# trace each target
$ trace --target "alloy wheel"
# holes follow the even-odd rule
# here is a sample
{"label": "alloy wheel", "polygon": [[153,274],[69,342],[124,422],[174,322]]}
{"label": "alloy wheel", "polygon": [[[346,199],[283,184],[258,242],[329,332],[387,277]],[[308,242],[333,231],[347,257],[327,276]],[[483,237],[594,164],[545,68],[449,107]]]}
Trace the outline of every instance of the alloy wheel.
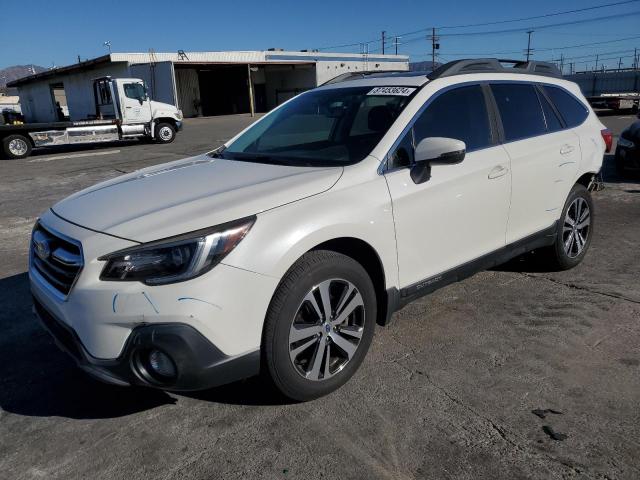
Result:
{"label": "alloy wheel", "polygon": [[169,140],[172,136],[172,132],[170,128],[168,127],[162,127],[159,132],[159,135],[161,139],[165,141]]}
{"label": "alloy wheel", "polygon": [[589,205],[584,198],[578,196],[571,204],[567,210],[564,221],[563,230],[563,245],[566,255],[570,258],[576,258],[584,251],[590,231],[591,218]]}
{"label": "alloy wheel", "polygon": [[363,298],[355,286],[347,280],[334,278],[322,282],[309,291],[298,308],[289,331],[289,351],[290,359],[296,371],[304,378],[315,381],[327,380],[341,371],[354,356],[363,334],[365,321],[365,312]]}
{"label": "alloy wheel", "polygon": [[27,143],[21,139],[17,138],[10,141],[8,147],[10,153],[15,156],[21,156],[27,153],[28,147]]}

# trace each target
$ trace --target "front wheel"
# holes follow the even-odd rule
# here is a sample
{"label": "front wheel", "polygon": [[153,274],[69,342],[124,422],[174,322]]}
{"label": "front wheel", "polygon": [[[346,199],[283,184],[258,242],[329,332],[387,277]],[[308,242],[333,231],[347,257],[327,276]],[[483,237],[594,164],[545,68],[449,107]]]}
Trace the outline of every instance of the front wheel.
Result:
{"label": "front wheel", "polygon": [[546,252],[548,259],[553,267],[560,270],[567,270],[576,266],[582,261],[591,243],[594,223],[594,211],[592,198],[588,190],[582,184],[576,184],[572,189],[565,203],[559,223],[555,243]]}
{"label": "front wheel", "polygon": [[310,400],[328,394],[343,385],[355,372],[362,362],[372,341],[376,319],[376,296],[372,282],[364,268],[352,258],[335,252],[318,250],[310,252],[301,257],[283,278],[270,305],[265,322],[263,345],[264,372],[284,395],[298,401]]}
{"label": "front wheel", "polygon": [[171,124],[167,123],[160,123],[156,125],[155,134],[155,138],[158,143],[170,143],[174,141],[176,134],[175,128]]}

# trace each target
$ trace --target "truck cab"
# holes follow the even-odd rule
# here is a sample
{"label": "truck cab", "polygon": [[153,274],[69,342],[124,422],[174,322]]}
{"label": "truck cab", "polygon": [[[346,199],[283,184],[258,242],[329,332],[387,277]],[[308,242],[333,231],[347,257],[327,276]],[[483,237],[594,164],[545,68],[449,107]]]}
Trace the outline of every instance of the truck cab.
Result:
{"label": "truck cab", "polygon": [[120,78],[102,77],[94,81],[94,90],[96,102],[96,119],[119,119],[126,137],[145,135],[155,138],[162,132],[166,139],[168,132],[156,128],[161,124],[168,124],[174,128],[174,132],[180,129],[182,121],[182,113],[178,108],[170,104],[155,101],[150,99],[146,86],[141,79],[131,78]]}

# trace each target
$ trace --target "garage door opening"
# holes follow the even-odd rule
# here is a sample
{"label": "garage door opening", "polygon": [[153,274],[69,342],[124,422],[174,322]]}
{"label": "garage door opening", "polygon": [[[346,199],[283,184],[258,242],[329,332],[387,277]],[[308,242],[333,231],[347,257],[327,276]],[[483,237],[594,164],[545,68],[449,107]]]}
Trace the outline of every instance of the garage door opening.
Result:
{"label": "garage door opening", "polygon": [[248,95],[247,74],[247,65],[223,65],[208,69],[199,70],[198,75],[202,116],[250,113],[250,104]]}

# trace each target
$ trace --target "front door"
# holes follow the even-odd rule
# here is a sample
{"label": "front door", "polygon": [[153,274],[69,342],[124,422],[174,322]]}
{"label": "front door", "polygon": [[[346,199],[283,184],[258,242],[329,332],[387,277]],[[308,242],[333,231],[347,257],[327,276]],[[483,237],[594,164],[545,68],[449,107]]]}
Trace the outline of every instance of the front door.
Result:
{"label": "front door", "polygon": [[150,101],[147,95],[143,82],[137,81],[127,81],[120,84],[121,88],[120,94],[123,116],[123,122],[126,124],[132,124],[147,123],[151,121],[151,112]]}
{"label": "front door", "polygon": [[[433,99],[392,153],[386,178],[392,201],[396,233],[400,284],[403,288],[420,283],[481,256],[504,247],[510,198],[511,180],[509,159],[503,147],[497,144],[491,125],[482,88],[478,84],[446,91]],[[411,180],[409,166],[413,161],[413,148],[425,137],[448,137],[464,141],[467,149],[465,159],[458,165],[433,165],[430,179],[418,185]]]}

